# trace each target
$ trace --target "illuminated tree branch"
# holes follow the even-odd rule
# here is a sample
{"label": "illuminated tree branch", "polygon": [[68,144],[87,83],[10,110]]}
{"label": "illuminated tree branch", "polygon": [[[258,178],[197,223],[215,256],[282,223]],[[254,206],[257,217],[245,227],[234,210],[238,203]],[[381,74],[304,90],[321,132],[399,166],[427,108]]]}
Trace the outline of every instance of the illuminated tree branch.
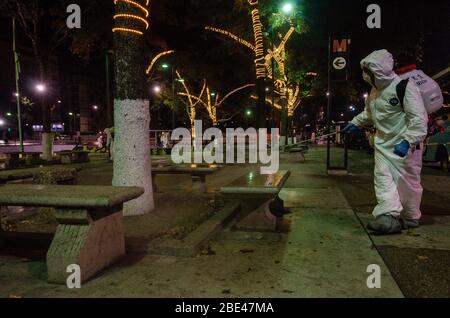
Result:
{"label": "illuminated tree branch", "polygon": [[166,55],[172,54],[176,52],[173,50],[169,50],[167,51],[162,52],[155,56],[148,67],[146,71],[146,74],[151,74],[153,67],[160,58]]}
{"label": "illuminated tree branch", "polygon": [[228,98],[232,95],[244,89],[251,87],[255,87],[255,84],[249,84],[242,86],[232,91],[226,95],[225,96],[219,103],[218,106],[219,106]]}
{"label": "illuminated tree branch", "polygon": [[[281,110],[282,108],[282,106],[276,103],[274,103],[273,106],[274,107],[277,109]],[[266,98],[266,102],[270,105],[272,105],[272,100],[270,98]],[[259,99],[258,98],[257,96],[253,95],[251,95],[251,98],[255,100]]]}
{"label": "illuminated tree branch", "polygon": [[187,111],[190,121],[192,133],[192,137],[195,138],[195,125],[196,111],[196,107],[201,100],[206,88],[206,81],[204,81],[203,86],[200,93],[198,97],[191,94],[189,89],[187,85],[183,79],[182,81],[182,78],[178,70],[176,70],[176,74],[179,81],[181,82],[185,92],[183,93],[178,93],[179,96],[182,96],[187,97],[188,103],[188,107]]}
{"label": "illuminated tree branch", "polygon": [[[201,103],[206,109],[211,120],[215,127],[219,121],[217,113],[217,109],[230,97],[234,94],[244,89],[255,86],[255,84],[248,84],[235,89],[230,92],[221,99],[219,93],[216,93],[214,100],[211,97],[211,93],[210,88],[206,85],[206,101],[202,99],[203,92],[199,97],[185,93],[181,93],[177,94],[188,98],[188,100],[194,100],[198,102],[196,103]],[[205,88],[205,83],[204,86]]]}
{"label": "illuminated tree branch", "polygon": [[234,40],[240,44],[245,46],[250,49],[254,52],[255,50],[255,46],[247,41],[241,38],[226,30],[220,29],[215,27],[207,26],[206,25],[205,30],[225,35]]}

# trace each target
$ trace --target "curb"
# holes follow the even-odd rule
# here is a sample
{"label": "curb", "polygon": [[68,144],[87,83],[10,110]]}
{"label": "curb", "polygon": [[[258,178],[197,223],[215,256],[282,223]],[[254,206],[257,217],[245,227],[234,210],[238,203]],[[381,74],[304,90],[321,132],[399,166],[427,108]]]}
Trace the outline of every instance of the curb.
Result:
{"label": "curb", "polygon": [[172,239],[159,239],[149,243],[147,247],[147,254],[191,257],[196,255],[205,247],[206,247],[210,240],[221,231],[224,227],[240,210],[240,204],[236,202],[232,203],[229,203],[222,209],[219,212],[203,223],[195,230],[189,234],[182,240]]}

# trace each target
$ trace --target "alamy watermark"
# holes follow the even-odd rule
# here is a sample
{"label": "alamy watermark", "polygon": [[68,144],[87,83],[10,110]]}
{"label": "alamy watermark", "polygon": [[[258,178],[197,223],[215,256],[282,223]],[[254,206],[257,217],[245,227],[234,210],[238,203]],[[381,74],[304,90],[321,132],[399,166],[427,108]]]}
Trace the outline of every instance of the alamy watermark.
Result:
{"label": "alamy watermark", "polygon": [[367,277],[366,284],[368,289],[380,289],[381,287],[381,268],[379,265],[375,264],[371,264],[367,267],[366,272],[371,274]]}
{"label": "alamy watermark", "polygon": [[367,19],[366,22],[368,28],[371,29],[380,29],[381,27],[381,7],[377,4],[371,4],[367,7],[366,12],[370,14]]}
{"label": "alamy watermark", "polygon": [[81,28],[81,9],[79,5],[77,4],[70,4],[66,9],[66,13],[70,13],[66,20],[66,22],[67,28],[72,29],[76,28],[79,29]]}
{"label": "alamy watermark", "polygon": [[[187,128],[178,128],[173,131],[171,137],[172,141],[179,141],[173,148],[171,153],[172,161],[177,164],[183,163],[196,164],[200,164],[205,163],[209,164],[258,163],[265,165],[260,168],[261,174],[273,174],[279,171],[279,129],[271,129],[270,139],[267,128],[262,129],[248,128],[245,132],[243,128],[227,128],[225,137],[220,129],[216,128],[208,128],[203,133],[201,120],[196,120],[192,134]],[[209,143],[203,148],[204,141]]]}
{"label": "alamy watermark", "polygon": [[67,266],[66,271],[69,274],[66,280],[66,285],[68,289],[80,289],[81,287],[81,269],[79,265],[75,264],[70,264],[72,265]]}

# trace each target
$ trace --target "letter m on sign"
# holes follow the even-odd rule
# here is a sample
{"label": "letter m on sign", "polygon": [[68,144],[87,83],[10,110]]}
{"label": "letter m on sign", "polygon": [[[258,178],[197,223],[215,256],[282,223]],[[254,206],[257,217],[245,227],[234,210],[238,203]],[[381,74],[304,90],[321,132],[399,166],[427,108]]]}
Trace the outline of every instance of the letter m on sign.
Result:
{"label": "letter m on sign", "polygon": [[346,39],[339,40],[333,40],[333,53],[346,53],[347,51],[347,39]]}

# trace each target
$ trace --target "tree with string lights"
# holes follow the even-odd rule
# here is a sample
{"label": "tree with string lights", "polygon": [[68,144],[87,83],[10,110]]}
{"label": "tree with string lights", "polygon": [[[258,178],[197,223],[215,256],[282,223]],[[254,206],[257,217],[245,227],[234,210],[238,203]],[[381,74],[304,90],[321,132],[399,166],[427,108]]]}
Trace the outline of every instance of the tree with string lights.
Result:
{"label": "tree with string lights", "polygon": [[[247,88],[255,87],[255,84],[250,84],[244,85],[235,89],[227,94],[222,98],[221,98],[219,93],[212,92],[207,84],[205,79],[201,93],[199,97],[191,95],[187,93],[180,93],[177,95],[186,97],[189,99],[194,100],[198,102],[204,106],[207,111],[208,115],[212,122],[213,126],[217,126],[219,122],[218,112],[218,108],[230,97],[235,94]],[[206,92],[206,96],[202,100],[203,92]]]}
{"label": "tree with string lights", "polygon": [[114,121],[115,145],[113,186],[137,186],[145,188],[145,193],[137,199],[125,204],[123,212],[125,216],[145,214],[152,211],[154,207],[150,157],[150,142],[148,133],[150,125],[149,101],[145,89],[145,62],[143,54],[143,34],[149,27],[148,19],[149,13],[149,0],[114,0],[115,8],[113,34],[114,32],[115,76]]}

